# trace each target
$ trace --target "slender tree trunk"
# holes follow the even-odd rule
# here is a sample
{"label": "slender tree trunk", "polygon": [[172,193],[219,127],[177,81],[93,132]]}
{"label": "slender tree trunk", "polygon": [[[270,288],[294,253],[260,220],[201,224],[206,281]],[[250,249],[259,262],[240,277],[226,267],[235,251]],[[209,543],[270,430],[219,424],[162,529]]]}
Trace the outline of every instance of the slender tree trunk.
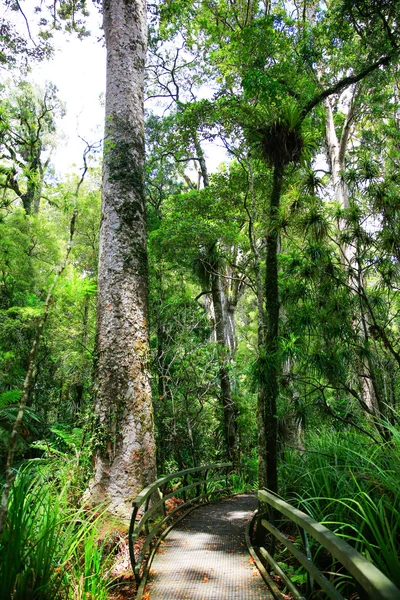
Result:
{"label": "slender tree trunk", "polygon": [[90,307],[90,295],[87,293],[84,298],[84,307],[82,327],[82,333],[81,342],[83,351],[85,352],[87,348],[88,334],[89,309]]}
{"label": "slender tree trunk", "polygon": [[187,395],[185,395],[185,400],[186,420],[188,435],[193,462],[193,466],[195,467],[199,466],[196,450],[193,432],[192,423],[190,415],[190,411],[189,402]]}
{"label": "slender tree trunk", "polygon": [[230,348],[226,341],[225,328],[226,323],[223,310],[220,277],[216,268],[211,275],[211,286],[215,317],[215,329],[218,348],[219,374],[224,422],[224,430],[229,459],[233,462],[234,468],[238,469],[240,465],[240,458],[238,442],[237,415],[237,410],[232,395],[231,384],[229,372],[229,365],[231,358]]}
{"label": "slender tree trunk", "polygon": [[[324,103],[325,110],[327,153],[331,169],[333,187],[336,201],[344,209],[350,208],[348,187],[344,178],[345,170],[345,156],[350,132],[350,128],[353,117],[353,104],[351,104],[344,123],[340,140],[337,135],[333,117],[331,102],[328,98]],[[360,361],[360,373],[359,378],[362,401],[370,412],[376,412],[378,405],[376,394],[376,382],[372,381],[373,375],[373,369],[371,369],[371,361],[364,357]],[[360,285],[363,286],[360,261],[354,245],[342,244],[340,250],[345,268],[348,268],[350,273],[349,277],[350,283],[356,290],[360,290]],[[366,336],[367,328],[362,325],[368,326],[368,314],[363,315],[363,311],[361,307],[360,319],[361,323],[354,323],[354,330],[360,337],[363,344],[369,344]],[[340,222],[340,229],[344,230],[346,226],[344,222]],[[364,375],[369,372],[369,376]]]}
{"label": "slender tree trunk", "polygon": [[[167,376],[167,367],[165,357],[165,332],[164,325],[160,317],[157,326],[157,355],[158,399],[158,421],[157,425],[158,433],[158,437],[161,442],[157,447],[159,469],[161,473],[165,473],[165,460],[168,454],[169,450],[168,446],[166,442],[169,436],[167,429],[167,401],[168,397]],[[159,275],[161,280],[161,273]]]}
{"label": "slender tree trunk", "polygon": [[98,355],[96,408],[98,441],[93,474],[86,496],[93,503],[104,501],[112,512],[126,518],[130,516],[132,500],[139,491],[156,477],[155,448],[149,369],[148,290],[143,172],[144,152],[143,102],[144,72],[146,48],[146,8],[144,0],[103,0],[104,27],[107,51],[106,128],[103,174],[102,222],[100,236],[98,297],[97,350]]}
{"label": "slender tree trunk", "polygon": [[290,380],[290,376],[296,365],[295,360],[288,358],[282,366],[283,375],[290,382],[286,384],[286,394],[289,401],[289,410],[286,412],[284,420],[283,419],[278,422],[278,431],[279,441],[283,447],[288,446],[292,449],[296,449],[302,452],[304,451],[303,436],[303,424],[301,416],[298,413],[297,408],[300,395],[299,392]]}
{"label": "slender tree trunk", "polygon": [[178,436],[177,419],[177,413],[173,393],[171,393],[171,398],[172,416],[173,420],[172,425],[173,429],[172,431],[172,435],[174,447],[174,453],[176,457],[179,469],[179,470],[183,470],[187,468],[182,457],[181,450],[180,440]]}
{"label": "slender tree trunk", "polygon": [[273,173],[273,185],[270,202],[268,225],[268,231],[266,239],[266,271],[265,282],[267,329],[265,340],[265,350],[264,369],[259,396],[259,413],[264,416],[265,438],[265,446],[259,447],[259,464],[263,470],[265,464],[266,474],[262,470],[259,476],[259,487],[265,487],[276,493],[278,486],[277,461],[277,418],[276,414],[279,389],[278,378],[280,369],[278,359],[279,306],[278,265],[278,233],[277,222],[284,171],[284,166],[276,162]]}
{"label": "slender tree trunk", "polygon": [[[229,367],[236,344],[234,325],[234,314],[229,314],[228,307],[228,300],[222,289],[219,267],[213,255],[214,249],[208,251],[207,261],[210,271],[211,291],[214,313],[214,320],[215,336],[218,348],[219,374],[224,425],[224,433],[228,456],[236,470],[240,470],[240,451],[238,442],[237,409],[233,398],[229,371]],[[203,151],[196,135],[193,135],[194,143],[200,167],[204,187],[209,186],[209,177]]]}
{"label": "slender tree trunk", "polygon": [[[245,202],[245,209],[248,215],[249,222],[248,231],[250,245],[254,258],[254,264],[256,288],[257,306],[257,328],[258,354],[260,358],[265,351],[265,338],[267,329],[265,308],[264,304],[265,300],[265,292],[261,267],[261,258],[260,253],[254,238],[253,225],[256,218],[256,199],[254,185],[254,172],[250,159],[249,161],[249,186],[251,198],[251,207],[250,210]],[[258,454],[258,483],[260,488],[267,488],[266,438],[265,401],[265,390],[264,379],[262,379],[258,394],[257,405],[257,432]]]}
{"label": "slender tree trunk", "polygon": [[225,343],[229,349],[231,357],[233,357],[237,349],[235,314],[239,295],[238,291],[233,290],[233,286],[223,285],[230,281],[234,283],[233,279],[235,276],[229,268],[226,268],[224,274],[219,276],[220,281],[221,299],[221,305],[223,318],[224,334]]}
{"label": "slender tree trunk", "polygon": [[[88,328],[90,298],[89,293],[84,296],[84,307],[82,327],[82,333],[81,340],[82,350],[83,356],[87,350]],[[84,384],[82,380],[77,384],[75,386],[75,401],[76,409],[79,410],[82,405],[84,390]]]}

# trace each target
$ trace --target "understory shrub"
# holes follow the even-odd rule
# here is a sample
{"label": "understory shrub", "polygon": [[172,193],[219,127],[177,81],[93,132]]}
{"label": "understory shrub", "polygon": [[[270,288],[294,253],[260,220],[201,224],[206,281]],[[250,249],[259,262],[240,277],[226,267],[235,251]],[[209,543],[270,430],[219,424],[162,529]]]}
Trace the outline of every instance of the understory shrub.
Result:
{"label": "understory shrub", "polygon": [[31,465],[21,470],[17,475],[12,489],[6,523],[0,539],[0,597],[4,600],[47,600],[70,599],[77,600],[90,598],[100,600],[107,598],[106,566],[102,556],[102,547],[98,545],[96,534],[101,515],[78,508],[69,502],[70,485],[56,475],[65,470],[56,468],[34,469]]}
{"label": "understory shrub", "polygon": [[396,584],[400,587],[400,431],[392,426],[385,425],[390,429],[390,442],[376,444],[364,435],[345,432],[321,432],[309,434],[305,452],[286,451],[281,464],[281,493],[283,497],[350,542],[362,554],[372,562]]}

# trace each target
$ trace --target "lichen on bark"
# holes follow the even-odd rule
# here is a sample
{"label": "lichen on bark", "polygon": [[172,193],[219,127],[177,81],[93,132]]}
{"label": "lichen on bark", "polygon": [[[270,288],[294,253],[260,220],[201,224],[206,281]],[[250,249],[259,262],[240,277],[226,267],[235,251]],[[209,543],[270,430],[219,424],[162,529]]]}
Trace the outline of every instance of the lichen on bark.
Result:
{"label": "lichen on bark", "polygon": [[141,0],[108,0],[103,3],[104,25],[107,49],[106,125],[103,170],[102,222],[100,237],[98,297],[97,349],[96,420],[102,439],[97,448],[94,459],[94,474],[85,495],[91,503],[106,502],[112,512],[124,518],[129,518],[133,497],[156,476],[152,404],[149,372],[148,295],[144,187],[143,71],[146,43],[146,20],[145,3]]}

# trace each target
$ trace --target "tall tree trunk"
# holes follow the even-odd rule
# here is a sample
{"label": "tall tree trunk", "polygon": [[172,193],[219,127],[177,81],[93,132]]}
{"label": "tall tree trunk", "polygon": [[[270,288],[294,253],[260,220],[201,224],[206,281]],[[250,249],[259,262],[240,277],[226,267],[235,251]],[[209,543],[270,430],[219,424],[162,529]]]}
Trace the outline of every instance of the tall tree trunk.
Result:
{"label": "tall tree trunk", "polygon": [[103,174],[102,222],[100,236],[98,297],[97,350],[98,357],[96,406],[98,446],[95,456],[94,473],[86,495],[92,503],[106,501],[110,511],[125,518],[130,516],[132,498],[156,476],[153,418],[149,372],[148,289],[143,172],[144,154],[143,97],[146,44],[146,8],[144,0],[103,0],[104,27],[107,51],[106,128]]}
{"label": "tall tree trunk", "polygon": [[[245,202],[245,209],[248,215],[249,224],[248,227],[248,233],[250,245],[254,258],[254,263],[257,305],[257,328],[258,356],[261,357],[265,351],[265,339],[267,326],[265,308],[264,304],[265,300],[265,292],[262,275],[261,262],[261,257],[254,235],[254,223],[256,219],[256,198],[254,186],[254,171],[250,159],[248,163],[249,173],[249,186],[251,198],[251,207],[249,208]],[[266,438],[265,401],[265,387],[262,380],[258,394],[257,407],[257,432],[258,454],[258,482],[260,488],[267,488]]]}
{"label": "tall tree trunk", "polygon": [[263,470],[259,473],[259,486],[267,488],[276,493],[278,486],[277,461],[277,419],[276,414],[279,389],[278,378],[279,374],[278,351],[279,316],[278,256],[278,231],[277,224],[284,171],[283,165],[278,162],[274,164],[273,177],[273,185],[270,202],[268,225],[268,231],[266,239],[266,264],[265,287],[267,323],[267,332],[265,338],[265,349],[264,366],[258,405],[259,413],[264,416],[265,446],[259,447],[259,465],[267,470],[265,474]]}

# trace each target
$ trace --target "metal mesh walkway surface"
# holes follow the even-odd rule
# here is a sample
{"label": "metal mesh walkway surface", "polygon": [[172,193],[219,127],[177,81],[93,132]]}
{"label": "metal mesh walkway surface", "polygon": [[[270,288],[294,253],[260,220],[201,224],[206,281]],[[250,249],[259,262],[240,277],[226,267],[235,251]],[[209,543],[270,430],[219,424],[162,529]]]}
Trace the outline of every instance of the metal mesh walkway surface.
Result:
{"label": "metal mesh walkway surface", "polygon": [[257,569],[252,563],[245,544],[245,531],[246,523],[257,506],[257,498],[251,495],[240,495],[215,504],[202,506],[194,511],[184,519],[170,532],[153,561],[148,588],[149,600],[264,600],[273,598]]}

